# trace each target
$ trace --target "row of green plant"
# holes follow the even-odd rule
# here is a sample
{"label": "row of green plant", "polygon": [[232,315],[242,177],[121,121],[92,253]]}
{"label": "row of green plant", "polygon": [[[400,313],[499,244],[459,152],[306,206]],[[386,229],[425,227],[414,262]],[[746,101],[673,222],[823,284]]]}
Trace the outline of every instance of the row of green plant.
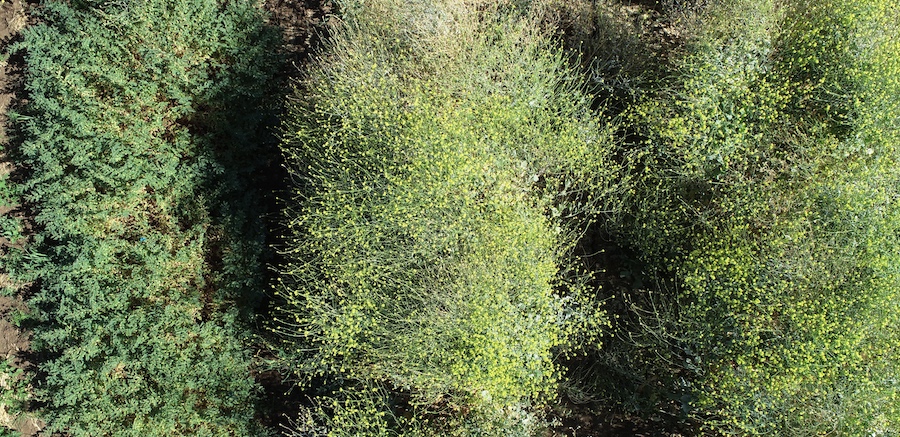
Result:
{"label": "row of green plant", "polygon": [[641,272],[643,285],[626,287],[622,300],[628,309],[607,351],[598,352],[598,368],[615,369],[622,380],[650,390],[639,399],[623,397],[607,378],[599,383],[606,395],[645,409],[666,409],[673,401],[681,418],[692,418],[715,432],[739,435],[893,435],[900,427],[897,339],[900,334],[900,308],[897,304],[900,216],[897,153],[900,113],[900,25],[893,2],[844,0],[783,2],[727,0],[696,10],[700,16],[685,41],[684,52],[672,61],[670,77],[659,82],[655,94],[632,107],[623,119],[635,139],[625,160],[633,178],[612,235]]}
{"label": "row of green plant", "polygon": [[26,209],[34,213],[34,234],[24,250],[7,254],[5,265],[16,283],[30,283],[34,349],[37,354],[37,396],[49,426],[44,432],[62,432],[74,436],[238,436],[262,434],[255,420],[258,387],[253,379],[248,347],[250,312],[261,291],[263,232],[251,183],[262,153],[257,136],[266,109],[261,105],[276,66],[277,34],[264,25],[262,15],[253,1],[153,0],[112,2],[110,1],[46,1],[37,11],[39,24],[29,27],[11,51],[24,55],[27,102],[12,115],[14,138],[7,151],[23,176],[17,190]]}
{"label": "row of green plant", "polygon": [[[613,3],[540,1],[346,0],[326,46],[297,85],[282,126],[282,151],[292,182],[284,202],[283,263],[276,267],[271,327],[275,360],[313,401],[300,409],[293,435],[535,435],[546,431],[544,412],[560,392],[614,402],[640,412],[662,412],[713,433],[741,435],[893,435],[900,427],[897,338],[900,330],[900,203],[897,145],[900,141],[900,24],[889,0],[717,0],[710,2],[662,2],[681,43],[650,41],[642,26],[623,24]],[[24,173],[21,184],[0,186],[0,192],[35,212],[35,235],[24,249],[5,254],[4,265],[16,283],[31,283],[39,376],[33,380],[51,428],[72,435],[266,435],[256,417],[258,394],[250,352],[254,304],[262,291],[263,230],[254,179],[268,156],[260,136],[276,63],[276,39],[252,1],[179,0],[48,2],[15,51],[25,54],[28,103],[14,115],[17,139],[7,151]],[[16,221],[5,220],[4,235],[17,236]]]}
{"label": "row of green plant", "polygon": [[593,212],[605,204],[615,172],[609,156],[614,142],[590,110],[590,98],[580,90],[577,76],[523,7],[489,2],[389,1],[344,2],[344,14],[324,52],[296,92],[296,101],[286,118],[284,150],[295,182],[285,254],[290,261],[281,271],[279,331],[285,335],[284,351],[291,367],[308,389],[318,389],[317,404],[301,423],[304,432],[334,436],[383,435],[533,435],[542,429],[541,408],[554,400],[561,373],[557,359],[595,342],[607,320],[588,284],[589,275],[570,253]]}

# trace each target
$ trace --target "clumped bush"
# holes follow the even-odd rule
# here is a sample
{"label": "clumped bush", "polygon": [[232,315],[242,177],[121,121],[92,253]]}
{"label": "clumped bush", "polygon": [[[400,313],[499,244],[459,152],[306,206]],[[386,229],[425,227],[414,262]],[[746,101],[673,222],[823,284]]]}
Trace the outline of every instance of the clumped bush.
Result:
{"label": "clumped bush", "polygon": [[[324,381],[354,395],[327,395],[321,405],[333,415],[331,435],[379,435],[390,432],[444,435],[506,435],[531,432],[538,425],[530,406],[553,397],[559,375],[554,356],[593,340],[604,320],[590,297],[583,272],[567,257],[588,216],[602,203],[614,169],[608,158],[611,142],[604,128],[590,115],[588,97],[579,91],[562,58],[532,22],[511,4],[376,1],[344,4],[344,16],[326,50],[299,89],[284,129],[284,149],[297,186],[288,209],[287,257],[278,294],[283,303],[279,329],[288,339],[287,360],[302,379]],[[367,391],[372,386],[389,390],[373,399]]]}
{"label": "clumped bush", "polygon": [[247,184],[261,151],[252,141],[262,117],[260,101],[276,63],[271,54],[277,37],[264,23],[253,1],[143,0],[115,2],[99,1],[48,2],[39,10],[41,24],[28,28],[16,50],[24,52],[27,104],[15,118],[19,146],[12,151],[27,175],[22,188],[25,202],[36,212],[37,231],[20,265],[10,266],[19,280],[35,282],[36,293],[29,303],[36,310],[33,346],[46,360],[39,363],[40,391],[51,430],[78,436],[259,435],[254,422],[256,390],[244,341],[249,335],[241,308],[248,308],[260,286],[261,225],[250,214],[255,199]]}
{"label": "clumped bush", "polygon": [[630,154],[636,176],[618,234],[656,274],[674,279],[664,291],[672,311],[659,314],[668,330],[655,346],[646,344],[631,358],[657,364],[634,366],[649,374],[662,368],[679,376],[668,385],[685,412],[720,432],[742,435],[882,435],[900,427],[897,340],[900,329],[898,255],[897,133],[900,116],[900,51],[896,42],[900,25],[889,1],[834,1],[750,2],[737,0],[718,2],[708,10],[703,30],[690,42],[671,83],[654,98],[634,108],[631,121],[645,138]]}
{"label": "clumped bush", "polygon": [[[653,91],[655,81],[667,73],[667,58],[673,45],[676,17],[674,11],[664,16],[655,12],[650,14],[642,8],[631,5],[627,6],[615,0],[537,0],[529,2],[530,11],[538,18],[538,24],[560,42],[569,55],[570,61],[583,72],[583,79],[589,92],[593,94],[595,108],[605,115],[616,116],[642,98],[644,93]],[[664,24],[674,30],[670,32],[655,30]]]}

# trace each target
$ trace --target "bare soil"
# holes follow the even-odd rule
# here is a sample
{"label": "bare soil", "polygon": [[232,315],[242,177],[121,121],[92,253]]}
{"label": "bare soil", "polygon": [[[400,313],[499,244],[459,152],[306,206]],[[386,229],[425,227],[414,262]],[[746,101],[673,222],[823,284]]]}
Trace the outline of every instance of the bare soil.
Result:
{"label": "bare soil", "polygon": [[[269,15],[269,23],[281,29],[283,41],[281,49],[285,61],[276,78],[278,86],[274,87],[274,95],[270,96],[272,101],[285,102],[294,88],[290,85],[300,79],[308,62],[320,47],[320,42],[326,37],[328,19],[335,11],[334,0],[265,0],[263,6]],[[309,398],[290,381],[288,377],[276,369],[259,369],[254,375],[257,382],[263,389],[259,420],[270,430],[291,430],[293,422],[304,406],[309,406]],[[258,188],[266,192],[280,194],[287,186],[288,176],[281,162],[279,151],[266,170],[266,175],[257,181]],[[263,216],[277,221],[281,204],[273,194],[269,194],[266,198]],[[263,362],[274,359],[275,355],[264,347],[256,353]],[[271,233],[267,242],[270,246],[282,244],[275,233]],[[271,302],[267,302],[257,311],[264,317],[270,309]],[[276,253],[270,253],[268,263],[276,265],[281,264]],[[279,120],[275,119],[269,127],[273,133],[277,132]],[[278,138],[273,134],[271,147],[277,150]],[[270,230],[278,227],[277,223],[270,223]]]}
{"label": "bare soil", "polygon": [[[27,312],[27,308],[20,295],[6,296],[0,295],[0,359],[21,369],[27,369],[31,365],[24,357],[29,351],[29,333],[20,329],[11,322],[16,315]],[[26,24],[27,18],[25,5],[22,0],[0,0],[0,46],[6,46]],[[19,76],[12,72],[12,68],[4,61],[0,65],[0,144],[5,144],[7,140],[6,130],[7,110],[15,97],[14,88]],[[36,436],[43,426],[42,421],[30,414],[10,411],[5,404],[0,403],[0,425],[19,432],[25,437]],[[9,394],[15,384],[6,376],[0,379],[0,399]],[[5,176],[14,170],[13,165],[7,161],[4,155],[0,154],[0,175]],[[5,205],[0,207],[0,214],[20,215],[15,206]],[[21,245],[2,239],[0,243],[0,254],[4,253],[12,247]],[[5,274],[0,274],[0,287],[16,287]]]}
{"label": "bare soil", "polygon": [[323,36],[325,22],[335,11],[333,0],[265,0],[263,7],[270,15],[269,23],[282,29],[283,43],[282,49],[287,56],[287,61],[282,72],[283,78],[293,78],[302,69],[302,65],[316,49]]}

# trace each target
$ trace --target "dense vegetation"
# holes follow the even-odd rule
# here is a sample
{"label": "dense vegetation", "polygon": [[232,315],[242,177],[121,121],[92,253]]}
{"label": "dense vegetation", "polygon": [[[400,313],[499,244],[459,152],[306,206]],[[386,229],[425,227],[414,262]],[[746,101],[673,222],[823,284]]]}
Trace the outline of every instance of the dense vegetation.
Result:
{"label": "dense vegetation", "polygon": [[[12,117],[17,132],[4,148],[18,169],[16,178],[0,180],[3,206],[21,202],[35,221],[28,229],[9,216],[0,217],[2,237],[29,240],[1,255],[12,284],[30,284],[37,369],[31,378],[50,431],[77,436],[270,435],[282,431],[261,423],[259,404],[289,401],[260,397],[263,367],[280,370],[306,401],[293,403],[288,436],[545,435],[570,415],[617,415],[690,433],[720,435],[894,435],[900,432],[900,150],[900,14],[891,0],[731,0],[660,2],[631,22],[617,1],[345,0],[329,25],[327,41],[296,82],[281,121],[281,154],[290,178],[280,190],[283,213],[268,241],[260,198],[272,153],[266,147],[278,67],[277,37],[252,1],[185,0],[75,1],[46,3],[13,52],[23,54],[26,103]],[[267,284],[263,259],[277,259]],[[646,29],[651,11],[660,27]]]}
{"label": "dense vegetation", "polygon": [[257,107],[276,63],[272,57],[275,40],[251,2],[158,0],[133,2],[48,2],[41,10],[41,24],[29,28],[17,50],[25,51],[27,104],[17,117],[21,145],[16,151],[17,164],[28,172],[22,189],[24,202],[34,208],[37,232],[14,272],[18,280],[33,282],[38,290],[30,302],[35,314],[34,348],[45,357],[38,367],[44,376],[38,388],[51,429],[84,436],[255,435],[253,423],[256,389],[244,340],[248,335],[246,311],[260,291],[262,234],[259,218],[251,215],[254,200],[247,186],[256,146],[252,136],[260,117]]}
{"label": "dense vegetation", "polygon": [[[575,219],[598,203],[611,179],[610,138],[590,113],[586,96],[576,89],[562,59],[530,21],[489,5],[480,11],[452,2],[382,2],[375,8],[345,3],[344,19],[287,117],[285,149],[295,175],[296,199],[290,206],[289,256],[293,262],[282,271],[284,304],[281,330],[294,340],[289,360],[301,378],[335,386],[332,435],[381,435],[398,426],[438,435],[533,434],[530,406],[551,400],[559,377],[553,356],[597,335],[603,320],[586,289],[584,274],[567,257],[583,224]],[[390,403],[407,403],[407,418],[389,410]],[[395,389],[386,395],[379,387]]]}
{"label": "dense vegetation", "polygon": [[900,320],[898,309],[898,180],[897,161],[900,57],[897,48],[898,19],[889,2],[856,1],[734,2],[703,9],[701,25],[658,93],[633,107],[627,120],[643,139],[632,147],[631,160],[636,182],[618,229],[621,241],[633,250],[644,270],[664,286],[632,291],[632,300],[641,302],[630,327],[642,340],[622,347],[618,368],[637,382],[665,378],[659,398],[678,402],[683,413],[700,419],[706,428],[742,435],[890,434],[898,425],[897,339]]}

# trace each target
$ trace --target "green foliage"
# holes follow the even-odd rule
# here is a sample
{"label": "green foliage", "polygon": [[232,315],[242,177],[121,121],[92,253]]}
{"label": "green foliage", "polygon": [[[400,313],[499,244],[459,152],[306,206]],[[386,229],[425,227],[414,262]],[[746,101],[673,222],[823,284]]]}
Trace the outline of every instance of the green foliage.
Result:
{"label": "green foliage", "polygon": [[47,2],[40,11],[41,24],[28,28],[16,49],[25,51],[25,86],[30,100],[17,119],[20,146],[11,152],[27,173],[23,199],[35,209],[38,229],[20,264],[10,267],[18,281],[35,281],[39,288],[29,304],[37,311],[33,347],[49,358],[40,363],[42,400],[46,402],[50,428],[76,436],[258,435],[253,416],[256,387],[250,375],[250,360],[243,341],[248,336],[241,308],[246,309],[260,286],[261,226],[247,214],[253,206],[253,192],[247,189],[248,176],[258,165],[253,137],[262,115],[259,104],[276,63],[271,54],[277,37],[263,23],[260,13],[251,1],[153,0],[114,2]]}
{"label": "green foliage", "polygon": [[18,200],[16,193],[15,185],[9,182],[9,174],[0,175],[0,206],[8,207],[16,204]]}
{"label": "green foliage", "polygon": [[21,225],[19,220],[11,216],[5,214],[0,217],[0,238],[8,240],[13,244],[22,238]]}
{"label": "green foliage", "polygon": [[[0,216],[0,238],[5,239],[14,244],[22,237],[20,220],[8,214],[8,212]],[[18,195],[15,184],[10,183],[8,174],[2,174],[0,177],[0,207],[14,207],[18,202]]]}
{"label": "green foliage", "polygon": [[[0,366],[0,404],[3,408],[4,413],[9,417],[15,418],[24,411],[25,404],[32,398],[28,388],[29,380],[22,369],[16,367],[6,359]],[[0,436],[19,437],[20,433],[5,426],[0,425]]]}
{"label": "green foliage", "polygon": [[[631,120],[646,138],[630,155],[637,176],[627,203],[630,213],[620,223],[621,236],[657,274],[675,278],[676,287],[664,290],[677,311],[663,315],[670,330],[657,345],[667,359],[654,361],[684,378],[680,391],[688,395],[685,410],[720,432],[742,435],[882,435],[900,427],[897,340],[900,329],[898,255],[898,143],[900,51],[896,42],[900,26],[890,1],[794,1],[783,7],[775,2],[721,1],[709,10],[705,27],[689,45],[671,84],[656,97],[635,108]],[[653,362],[651,346],[633,358]]]}
{"label": "green foliage", "polygon": [[[582,273],[568,256],[587,215],[600,205],[614,170],[607,158],[612,141],[590,113],[587,97],[579,92],[562,58],[529,20],[502,5],[471,6],[460,2],[381,2],[345,5],[345,19],[298,95],[284,129],[284,150],[298,185],[289,208],[288,258],[278,292],[284,302],[279,330],[290,339],[287,356],[301,378],[323,378],[351,391],[374,386],[390,387],[391,397],[336,397],[330,435],[377,435],[400,432],[442,435],[510,435],[531,415],[525,410],[552,397],[559,377],[554,355],[595,340],[604,319],[591,298]],[[407,405],[408,416],[394,415],[391,401]]]}

